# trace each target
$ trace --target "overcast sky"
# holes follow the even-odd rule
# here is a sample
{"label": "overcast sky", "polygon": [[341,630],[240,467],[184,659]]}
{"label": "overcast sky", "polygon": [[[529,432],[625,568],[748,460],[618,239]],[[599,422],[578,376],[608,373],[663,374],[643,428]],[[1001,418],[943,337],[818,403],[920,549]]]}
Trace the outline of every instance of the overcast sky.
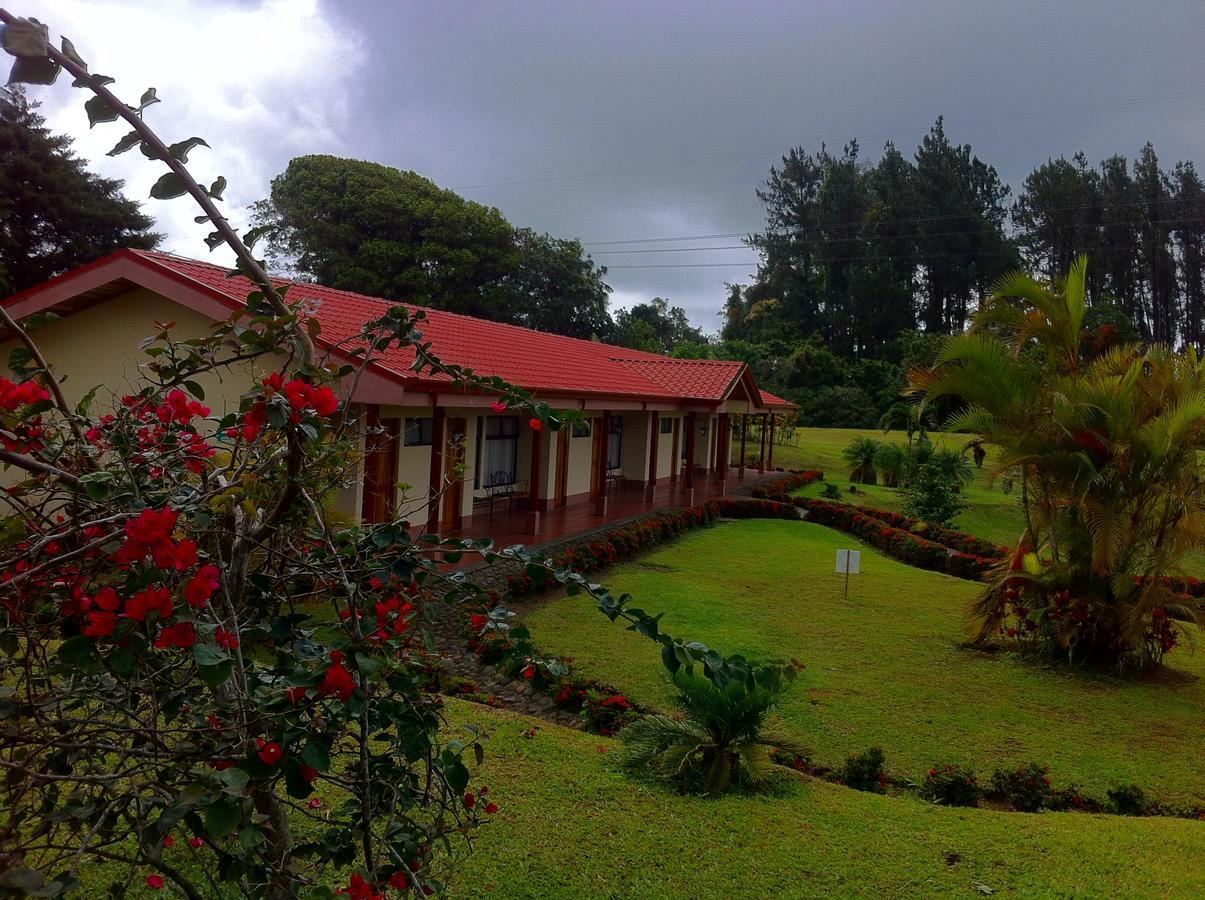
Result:
{"label": "overcast sky", "polygon": [[[362,158],[418,172],[477,201],[499,207],[511,222],[582,240],[608,271],[616,307],[660,295],[685,308],[695,323],[714,332],[727,281],[747,281],[753,270],[753,252],[734,247],[763,221],[753,191],[788,147],[861,140],[864,156],[874,160],[888,138],[909,154],[939,113],[953,141],[967,142],[1015,188],[1036,163],[1083,149],[1093,162],[1117,151],[1131,157],[1150,139],[1164,162],[1205,157],[1205,76],[1200,69],[1205,7],[1203,0],[988,2],[927,0],[810,2],[431,2],[420,0],[9,0],[13,14],[36,16],[72,39],[93,70],[118,78],[115,89],[131,103],[152,84],[164,102],[147,110],[148,119],[169,141],[199,134],[214,147],[189,158],[199,177],[227,176],[231,217],[239,221],[293,156],[318,152]],[[104,155],[127,129],[116,123],[88,129],[82,94],[61,83],[32,90],[54,130],[72,134],[94,170],[126,179],[129,196],[143,198],[160,170],[135,151],[113,160]],[[204,234],[186,201],[144,201],[173,252],[205,258]]]}

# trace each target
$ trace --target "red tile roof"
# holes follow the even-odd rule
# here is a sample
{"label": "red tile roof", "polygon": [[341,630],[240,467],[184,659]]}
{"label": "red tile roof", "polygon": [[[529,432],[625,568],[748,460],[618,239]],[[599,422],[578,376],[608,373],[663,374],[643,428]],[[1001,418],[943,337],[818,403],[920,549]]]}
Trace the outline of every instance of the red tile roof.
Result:
{"label": "red tile roof", "polygon": [[[744,363],[707,360],[682,360],[552,334],[433,309],[424,309],[426,318],[420,327],[434,354],[445,362],[470,367],[479,374],[497,376],[534,392],[594,395],[620,398],[694,400],[714,403],[724,399],[748,370]],[[233,309],[242,305],[254,285],[242,276],[228,277],[225,267],[154,251],[124,250],[5,301],[6,305],[116,257],[131,258],[182,283],[199,287]],[[279,286],[289,285],[288,299],[313,301],[312,314],[321,323],[320,343],[333,344],[355,337],[365,322],[381,317],[395,302],[303,282],[275,279]],[[431,376],[418,377],[411,369],[413,351],[393,348],[382,355],[374,365],[411,387],[433,384]],[[759,392],[767,407],[789,407],[793,405],[765,392]],[[403,303],[412,312],[419,308]]]}

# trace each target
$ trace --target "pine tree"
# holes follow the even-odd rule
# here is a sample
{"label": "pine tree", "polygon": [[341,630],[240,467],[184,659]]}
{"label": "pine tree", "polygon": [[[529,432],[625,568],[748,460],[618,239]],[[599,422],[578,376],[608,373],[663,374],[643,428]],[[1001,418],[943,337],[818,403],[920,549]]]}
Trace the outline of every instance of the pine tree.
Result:
{"label": "pine tree", "polygon": [[154,222],[140,210],[139,204],[122,196],[122,181],[97,176],[87,170],[83,161],[72,152],[70,137],[50,133],[35,104],[29,102],[20,90],[9,91],[4,116],[0,121],[0,294],[14,293],[122,247],[153,249],[161,238],[150,230]]}

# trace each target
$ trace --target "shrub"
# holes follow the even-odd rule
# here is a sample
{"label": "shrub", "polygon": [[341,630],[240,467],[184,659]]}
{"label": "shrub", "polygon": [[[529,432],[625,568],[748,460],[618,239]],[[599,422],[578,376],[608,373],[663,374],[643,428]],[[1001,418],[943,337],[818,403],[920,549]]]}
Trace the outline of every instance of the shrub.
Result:
{"label": "shrub", "polygon": [[853,440],[847,448],[843,451],[842,456],[850,464],[850,473],[849,477],[852,482],[872,485],[876,483],[875,458],[880,446],[879,442],[873,438],[861,437]]}
{"label": "shrub", "polygon": [[788,739],[763,733],[766,718],[790,684],[786,680],[753,682],[738,678],[721,685],[680,668],[671,678],[676,691],[675,700],[683,715],[682,720],[663,715],[646,715],[631,723],[622,733],[625,765],[635,771],[646,772],[690,790],[715,795],[734,785],[750,787],[765,781],[772,774],[772,752],[776,751],[803,756],[803,752]]}
{"label": "shrub", "polygon": [[897,444],[884,441],[879,447],[874,457],[873,463],[882,479],[882,485],[893,488],[902,485],[906,479],[909,459],[909,451]]}
{"label": "shrub", "polygon": [[948,524],[960,512],[967,507],[967,503],[957,492],[956,483],[933,462],[919,467],[915,475],[906,489],[907,496],[904,505],[904,513],[921,520],[938,524]]}
{"label": "shrub", "polygon": [[1119,815],[1138,816],[1145,815],[1152,805],[1139,785],[1128,784],[1107,790],[1108,806],[1111,811]]}
{"label": "shrub", "polygon": [[974,470],[963,452],[944,447],[934,449],[927,464],[937,470],[947,481],[955,493],[960,492],[963,485],[971,482],[974,477]]}
{"label": "shrub", "polygon": [[971,807],[976,806],[983,792],[977,781],[974,771],[965,767],[948,764],[932,768],[928,771],[921,787],[921,792],[927,799],[942,805]]}
{"label": "shrub", "polygon": [[779,500],[788,500],[793,492],[814,482],[824,479],[823,472],[816,470],[796,471],[764,481],[755,487],[750,494],[755,498],[763,498]]}
{"label": "shrub", "polygon": [[1048,768],[1035,763],[1029,763],[1011,771],[996,768],[991,779],[991,789],[994,794],[1020,812],[1036,812],[1051,806],[1055,794],[1052,788]]}
{"label": "shrub", "polygon": [[838,780],[845,785],[858,790],[883,794],[890,781],[884,767],[885,757],[882,748],[875,746],[857,754],[850,755],[837,773]]}
{"label": "shrub", "polygon": [[841,490],[835,483],[829,482],[825,482],[821,491],[821,496],[827,499],[838,500],[842,498]]}

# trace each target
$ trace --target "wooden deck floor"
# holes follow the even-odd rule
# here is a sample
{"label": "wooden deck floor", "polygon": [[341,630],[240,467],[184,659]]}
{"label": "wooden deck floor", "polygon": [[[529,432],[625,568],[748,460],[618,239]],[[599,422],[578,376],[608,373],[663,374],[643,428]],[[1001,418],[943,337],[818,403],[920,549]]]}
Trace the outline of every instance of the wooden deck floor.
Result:
{"label": "wooden deck floor", "polygon": [[[518,502],[509,510],[501,505],[495,507],[492,520],[484,508],[479,507],[470,527],[444,535],[448,537],[492,537],[497,547],[518,544],[533,546],[556,543],[570,537],[663,508],[687,505],[690,500],[680,481],[659,485],[652,503],[646,500],[644,488],[634,485],[622,485],[609,493],[607,514],[601,517],[595,511],[593,502],[552,509],[539,514],[538,531],[533,526],[534,517]],[[737,479],[737,468],[732,468],[722,491],[719,479],[715,476],[697,476],[693,500],[695,504],[725,496],[748,495],[749,489],[774,473],[759,474],[756,470],[746,469],[744,480]]]}

